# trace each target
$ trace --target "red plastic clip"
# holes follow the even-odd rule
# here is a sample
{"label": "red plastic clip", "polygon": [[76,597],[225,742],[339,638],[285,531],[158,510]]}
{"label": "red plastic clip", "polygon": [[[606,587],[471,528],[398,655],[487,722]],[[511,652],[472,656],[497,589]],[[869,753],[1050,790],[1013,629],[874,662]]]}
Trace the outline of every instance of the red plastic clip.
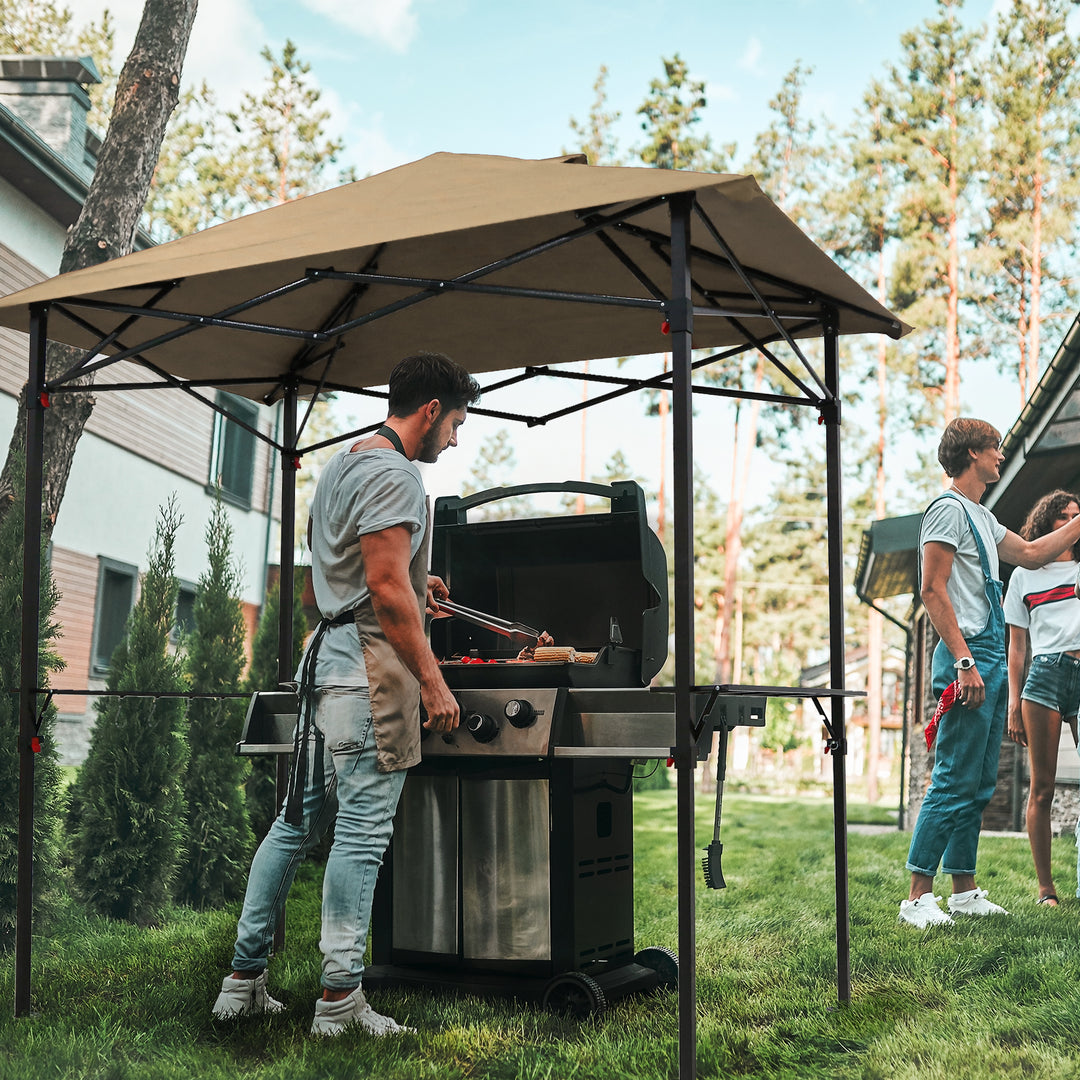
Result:
{"label": "red plastic clip", "polygon": [[295,471],[299,471],[301,467],[301,460],[300,456],[295,456],[291,459],[290,464],[291,468]]}
{"label": "red plastic clip", "polygon": [[42,391],[39,397],[40,402],[43,408],[47,408],[50,407],[50,400],[49,395],[47,391]]}
{"label": "red plastic clip", "polygon": [[819,414],[819,416],[816,423],[820,426],[825,423],[825,418],[823,414]]}
{"label": "red plastic clip", "polygon": [[668,319],[664,319],[661,324],[661,333],[664,335],[670,335],[670,322]]}
{"label": "red plastic clip", "polygon": [[673,757],[668,757],[666,760],[666,766],[669,768],[674,767],[675,761]]}
{"label": "red plastic clip", "polygon": [[42,749],[41,737],[35,735],[31,739],[31,748],[34,753],[40,753]]}

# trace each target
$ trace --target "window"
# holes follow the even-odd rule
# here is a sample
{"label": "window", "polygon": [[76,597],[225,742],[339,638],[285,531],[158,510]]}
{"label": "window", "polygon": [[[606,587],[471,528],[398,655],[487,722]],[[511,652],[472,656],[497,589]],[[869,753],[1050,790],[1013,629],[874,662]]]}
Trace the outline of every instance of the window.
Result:
{"label": "window", "polygon": [[[220,486],[224,500],[247,509],[251,507],[255,454],[257,440],[254,434],[218,413],[215,415],[209,488]],[[257,428],[259,409],[255,403],[225,392],[218,392],[217,404],[228,411],[232,416],[253,428]]]}
{"label": "window", "polygon": [[196,597],[196,586],[191,583],[180,581],[173,627],[170,637],[174,645],[178,645],[183,637],[190,634],[194,628],[194,609]]}
{"label": "window", "polygon": [[125,636],[128,617],[135,601],[137,567],[101,557],[99,561],[99,572],[91,660],[91,673],[98,676],[107,674],[113,653]]}

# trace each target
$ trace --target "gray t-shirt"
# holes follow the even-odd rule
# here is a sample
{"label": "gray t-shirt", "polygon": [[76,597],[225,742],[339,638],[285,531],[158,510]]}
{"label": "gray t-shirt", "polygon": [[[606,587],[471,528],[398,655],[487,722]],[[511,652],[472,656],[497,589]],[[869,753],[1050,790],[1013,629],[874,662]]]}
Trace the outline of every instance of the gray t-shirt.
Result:
{"label": "gray t-shirt", "polygon": [[[423,539],[427,518],[426,496],[418,467],[395,450],[378,448],[353,452],[346,450],[334,456],[323,468],[311,506],[312,581],[317,605],[324,618],[332,618],[361,604],[369,595],[360,548],[360,537],[400,524],[411,531],[410,559],[416,554]],[[317,657],[315,684],[320,687],[355,687],[369,684],[355,622],[326,628]]]}
{"label": "gray t-shirt", "polygon": [[978,530],[986,552],[991,576],[997,580],[999,576],[998,544],[1008,532],[987,508],[960,495],[951,495],[935,502],[927,510],[923,519],[920,536],[920,559],[925,543],[934,541],[949,545],[956,553],[946,591],[954,610],[961,633],[967,638],[976,634],[984,628],[990,613],[984,590],[985,580],[976,543],[965,510]]}

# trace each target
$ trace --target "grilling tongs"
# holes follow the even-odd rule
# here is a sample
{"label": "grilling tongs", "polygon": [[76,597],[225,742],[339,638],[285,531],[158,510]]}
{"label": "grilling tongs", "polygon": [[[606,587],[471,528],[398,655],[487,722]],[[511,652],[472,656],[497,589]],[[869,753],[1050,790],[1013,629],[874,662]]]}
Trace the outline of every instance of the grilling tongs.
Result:
{"label": "grilling tongs", "polygon": [[437,601],[440,609],[449,612],[453,615],[506,637],[521,637],[533,639],[539,639],[541,632],[521,622],[503,619],[497,616],[490,615],[450,601],[441,599]]}

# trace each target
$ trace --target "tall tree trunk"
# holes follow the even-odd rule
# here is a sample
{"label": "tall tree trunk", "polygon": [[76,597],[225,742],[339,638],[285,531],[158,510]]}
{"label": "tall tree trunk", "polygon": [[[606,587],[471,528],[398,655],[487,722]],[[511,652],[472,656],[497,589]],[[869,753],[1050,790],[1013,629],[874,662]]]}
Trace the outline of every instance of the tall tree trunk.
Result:
{"label": "tall tree trunk", "polygon": [[[760,411],[760,400],[754,400],[751,404],[749,424],[745,433],[741,432],[738,420],[735,424],[731,489],[725,531],[725,556],[722,630],[716,676],[718,682],[729,682],[732,651],[731,642],[736,603],[738,564],[741,553],[741,525]],[[754,391],[759,392],[764,381],[765,369],[765,356],[759,353],[754,380]],[[740,440],[744,447],[739,471]]]}
{"label": "tall tree trunk", "polygon": [[1031,282],[1031,308],[1029,317],[1030,333],[1030,346],[1028,354],[1028,397],[1032,393],[1038,381],[1040,364],[1041,251],[1043,196],[1043,180],[1040,154],[1037,161],[1035,174],[1032,231]]}
{"label": "tall tree trunk", "polygon": [[[197,8],[197,0],[147,0],[135,41],[118,79],[113,112],[88,194],[79,216],[66,239],[60,265],[61,273],[96,265],[131,252],[167,123],[178,101],[183,62]],[[43,528],[51,533],[64,494],[77,444],[95,403],[89,393],[53,395],[45,422],[43,498]],[[0,479],[0,518],[7,512],[12,500],[12,470],[23,445],[26,422],[26,389],[24,385],[9,451]],[[51,342],[47,349],[46,376],[53,379],[72,366],[82,351]],[[91,375],[81,382],[88,387],[94,379]]]}
{"label": "tall tree trunk", "polygon": [[958,329],[959,279],[959,181],[957,165],[959,136],[956,108],[956,74],[954,69],[950,75],[950,112],[949,116],[950,150],[947,177],[948,248],[947,261],[947,303],[945,357],[945,423],[949,422],[959,414],[959,352]]}

